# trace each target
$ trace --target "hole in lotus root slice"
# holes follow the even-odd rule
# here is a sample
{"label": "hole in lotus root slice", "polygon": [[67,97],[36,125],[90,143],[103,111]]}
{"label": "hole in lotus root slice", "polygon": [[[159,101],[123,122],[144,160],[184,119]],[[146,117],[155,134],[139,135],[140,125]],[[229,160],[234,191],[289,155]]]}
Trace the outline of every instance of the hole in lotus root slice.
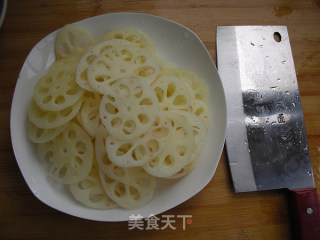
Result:
{"label": "hole in lotus root slice", "polygon": [[167,88],[167,98],[171,97],[174,93],[176,89],[176,85],[174,83],[170,83]]}
{"label": "hole in lotus root slice", "polygon": [[111,184],[115,182],[115,180],[106,175],[102,176],[104,177],[104,182],[108,184]]}
{"label": "hole in lotus root slice", "polygon": [[169,166],[174,164],[174,159],[171,155],[167,155],[164,159],[163,163],[165,166]]}
{"label": "hole in lotus root slice", "polygon": [[27,123],[27,130],[28,136],[31,141],[35,143],[42,143],[47,142],[51,140],[57,136],[65,129],[66,125],[61,126],[61,127],[49,129],[42,129],[35,126],[32,122],[28,120]]}
{"label": "hole in lotus root slice", "polygon": [[124,134],[130,135],[130,134],[134,133],[134,132],[136,129],[136,124],[134,120],[126,120],[128,121],[124,122],[123,126],[123,130]]}
{"label": "hole in lotus root slice", "polygon": [[152,131],[152,135],[157,138],[164,138],[168,136],[169,134],[169,128],[165,126],[160,126],[156,128]]}
{"label": "hole in lotus root slice", "polygon": [[122,122],[121,118],[117,117],[115,119],[114,117],[111,121],[111,126],[114,128],[120,128],[122,126]]}
{"label": "hole in lotus root slice", "polygon": [[69,24],[60,29],[60,30],[57,35],[55,43],[55,51],[57,59],[60,59],[65,58],[69,56],[73,56],[81,53],[85,51],[88,47],[94,43],[93,37],[92,36],[90,32],[85,28],[79,25],[73,24]]}
{"label": "hole in lotus root slice", "polygon": [[[126,78],[118,81],[109,89],[103,97],[100,104],[100,119],[110,134],[121,140],[130,140],[138,137],[150,129],[158,113],[158,101],[151,87],[147,83],[140,79],[134,78]],[[139,98],[136,97],[137,91],[133,91],[132,89],[138,89]]]}
{"label": "hole in lotus root slice", "polygon": [[[55,78],[58,79],[62,77],[65,73],[65,70],[61,69],[62,70],[58,70],[55,75]],[[59,88],[61,86],[56,86],[56,88]]]}
{"label": "hole in lotus root slice", "polygon": [[139,97],[140,99],[143,93],[143,89],[141,87],[137,87],[133,90],[134,92],[134,96],[139,99]]}
{"label": "hole in lotus root slice", "polygon": [[134,62],[137,64],[144,64],[146,61],[147,60],[145,56],[141,55],[137,56],[134,60]]}
{"label": "hole in lotus root slice", "polygon": [[207,86],[203,83],[201,83],[200,87],[198,89],[194,90],[194,98],[197,100],[203,101],[203,102],[207,103],[208,95],[208,90]]}
{"label": "hole in lotus root slice", "polygon": [[106,155],[103,159],[103,164],[108,165],[112,164],[108,157]]}
{"label": "hole in lotus root slice", "polygon": [[205,103],[205,102],[198,100],[193,100],[192,102],[191,109],[191,113],[192,113],[198,117],[203,120],[206,125],[207,129],[209,126],[209,111],[208,107]]}
{"label": "hole in lotus root slice", "polygon": [[80,154],[80,155],[85,154],[86,150],[86,146],[84,142],[80,141],[79,141],[77,142],[76,142],[75,146],[76,152]]}
{"label": "hole in lotus root slice", "polygon": [[185,155],[186,151],[185,147],[183,146],[179,146],[178,148],[177,146],[177,151],[180,156],[183,157]]}
{"label": "hole in lotus root slice", "polygon": [[[71,89],[65,92],[67,93],[65,94],[69,95],[73,95],[77,94],[77,90],[75,89]],[[69,83],[68,82],[68,84],[69,84]]]}
{"label": "hole in lotus root slice", "polygon": [[90,194],[89,199],[91,202],[96,203],[101,201],[105,196],[105,194],[101,193],[100,194],[94,193],[92,194]]}
{"label": "hole in lotus root slice", "polygon": [[141,124],[147,124],[149,121],[148,116],[145,114],[140,114],[139,113],[138,118]]}
{"label": "hole in lotus root slice", "polygon": [[129,97],[131,92],[128,86],[126,85],[128,84],[125,84],[119,83],[118,90],[118,92],[117,92],[120,96],[125,97]]}
{"label": "hole in lotus root slice", "polygon": [[152,99],[146,98],[145,98],[141,100],[139,104],[140,105],[149,105],[149,106],[153,104],[153,103]]}
{"label": "hole in lotus root slice", "polygon": [[[66,184],[71,184],[79,182],[82,179],[88,174],[92,166],[93,158],[93,145],[89,136],[77,123],[70,122],[62,133],[50,141],[45,143],[40,143],[38,146],[38,151],[40,159],[45,159],[49,151],[53,153],[48,162],[49,168],[49,175],[56,181]],[[77,132],[74,138],[69,136],[72,131]]]}
{"label": "hole in lotus root slice", "polygon": [[121,55],[124,60],[124,61],[129,62],[132,60],[133,56],[131,53],[132,52],[127,51],[126,49],[122,49],[120,52]]}
{"label": "hole in lotus root slice", "polygon": [[132,144],[130,143],[126,143],[122,145],[118,148],[118,149],[116,153],[117,156],[122,156],[128,152],[132,147]]}
{"label": "hole in lotus root slice", "polygon": [[136,47],[138,47],[152,54],[153,54],[155,50],[153,41],[145,34],[142,32],[136,29],[130,28],[122,28],[118,29],[112,30],[106,33],[102,38],[102,40],[106,40],[117,39],[121,40],[126,41],[126,44],[130,44]]}
{"label": "hole in lotus root slice", "polygon": [[114,114],[113,115],[118,113],[119,111],[117,107],[115,107],[115,105],[111,103],[106,103],[105,106],[106,111],[110,114]]}
{"label": "hole in lotus root slice", "polygon": [[85,179],[77,183],[79,188],[82,190],[86,190],[91,188],[94,187],[94,183],[92,181]]}
{"label": "hole in lotus root slice", "polygon": [[147,145],[150,152],[155,152],[159,151],[159,142],[154,139],[153,139],[149,141],[148,141]]}
{"label": "hole in lotus root slice", "polygon": [[[66,100],[64,96],[62,95],[58,95],[60,96],[56,96],[55,100],[55,104],[60,105],[58,104],[63,104]],[[69,91],[71,91],[70,89]],[[74,89],[73,91],[75,91]]]}
{"label": "hole in lotus root slice", "polygon": [[76,138],[77,134],[75,130],[73,129],[68,129],[67,136],[70,140],[72,140]]}
{"label": "hole in lotus root slice", "polygon": [[[53,78],[51,76],[47,76],[44,80],[44,85],[47,86],[51,86],[49,85],[53,82]],[[47,87],[48,90],[44,92],[43,91],[39,91],[38,89],[39,93],[44,93],[48,92],[49,89]],[[41,87],[40,89],[42,89]]]}
{"label": "hole in lotus root slice", "polygon": [[51,161],[51,160],[54,155],[53,151],[50,151],[46,152],[43,159],[45,159],[43,160],[47,162]]}
{"label": "hole in lotus root slice", "polygon": [[115,187],[114,192],[114,193],[116,196],[116,197],[120,198],[125,196],[126,194],[126,188],[124,184],[120,182],[118,182]]}
{"label": "hole in lotus root slice", "polygon": [[38,89],[39,94],[46,94],[49,90],[49,88],[44,86]]}
{"label": "hole in lotus root slice", "polygon": [[150,160],[152,161],[142,167],[150,174],[154,176],[161,177],[169,177],[177,173],[179,170],[192,161],[192,154],[194,150],[194,137],[191,125],[189,123],[183,116],[178,114],[174,112],[165,112],[166,117],[170,119],[173,123],[172,136],[169,141],[165,148],[157,155],[156,161]]}
{"label": "hole in lotus root slice", "polygon": [[185,96],[183,95],[179,95],[177,96],[176,96],[173,102],[174,105],[185,106],[187,104],[187,100]]}
{"label": "hole in lotus root slice", "polygon": [[156,157],[154,158],[150,161],[148,165],[150,165],[147,167],[151,168],[150,167],[152,168],[158,165],[159,163],[159,159],[160,158]]}
{"label": "hole in lotus root slice", "polygon": [[132,151],[132,155],[131,153],[133,159],[136,161],[142,160],[145,156],[146,154],[146,150],[144,145],[139,145]]}
{"label": "hole in lotus root slice", "polygon": [[77,63],[77,58],[73,57],[66,59],[55,62],[48,70],[39,80],[36,85],[34,89],[34,94],[33,96],[36,103],[44,110],[53,111],[57,111],[62,110],[76,103],[80,99],[84,92],[76,83],[74,77],[76,69]]}
{"label": "hole in lotus root slice", "polygon": [[192,101],[191,95],[190,88],[183,82],[176,77],[171,75],[162,75],[153,82],[152,86],[156,94],[160,104],[160,109],[167,111],[168,110],[179,110],[190,111],[191,105],[191,99]]}
{"label": "hole in lotus root slice", "polygon": [[115,102],[115,98],[111,95],[109,94],[105,95],[107,96],[107,99],[108,97],[111,102]]}
{"label": "hole in lotus root slice", "polygon": [[140,197],[140,195],[138,189],[132,186],[130,186],[129,189],[129,194],[130,194],[132,199],[134,200],[138,200]]}
{"label": "hole in lotus root slice", "polygon": [[145,66],[137,69],[136,68],[135,74],[138,76],[142,78],[147,78],[145,77],[153,76],[155,73],[156,71],[157,70],[150,66]]}
{"label": "hole in lotus root slice", "polygon": [[101,101],[102,96],[100,94],[93,92],[85,91],[84,96],[83,94],[84,102],[91,101]]}
{"label": "hole in lotus root slice", "polygon": [[[106,50],[103,54],[99,56],[92,62],[88,68],[87,77],[88,82],[91,87],[96,91],[104,95],[108,89],[116,82],[121,78],[136,77],[141,79],[149,84],[155,80],[158,75],[160,71],[159,65],[152,55],[147,53],[143,53],[146,60],[143,64],[138,64],[133,61],[134,57],[143,52],[141,49],[130,46],[120,46],[110,49]],[[124,51],[131,54],[131,58],[125,57],[120,53]],[[109,78],[104,78],[104,81],[98,81],[100,76],[109,76]],[[129,62],[128,59],[132,59]]]}
{"label": "hole in lotus root slice", "polygon": [[61,149],[63,153],[64,154],[65,154],[69,151],[68,150],[65,146],[65,148]]}
{"label": "hole in lotus root slice", "polygon": [[176,135],[175,135],[176,137],[181,139],[185,137],[187,137],[187,129],[184,127],[177,127],[176,130]]}
{"label": "hole in lotus root slice", "polygon": [[49,95],[45,96],[42,100],[42,103],[45,104],[49,103],[51,101],[52,97],[51,95]]}
{"label": "hole in lotus root slice", "polygon": [[164,99],[164,90],[159,87],[156,87],[154,90],[158,99],[159,103],[162,103]]}
{"label": "hole in lotus root slice", "polygon": [[136,74],[137,75],[142,78],[147,77],[154,75],[155,71],[156,71],[153,67],[147,66],[145,67],[138,68],[135,72]]}
{"label": "hole in lotus root slice", "polygon": [[109,198],[105,191],[100,179],[99,172],[97,166],[93,165],[88,175],[77,183],[70,185],[70,190],[74,198],[86,206],[97,209],[109,209],[117,207],[117,205],[114,201]]}
{"label": "hole in lotus root slice", "polygon": [[115,166],[114,165],[113,170],[115,175],[121,178],[123,178],[125,176],[125,172],[121,167]]}

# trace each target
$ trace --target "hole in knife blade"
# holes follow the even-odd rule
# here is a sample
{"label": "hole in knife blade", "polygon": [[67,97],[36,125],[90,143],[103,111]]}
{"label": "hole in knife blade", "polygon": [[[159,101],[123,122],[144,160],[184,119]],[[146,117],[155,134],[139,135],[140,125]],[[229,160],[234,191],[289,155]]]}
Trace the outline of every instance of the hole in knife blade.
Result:
{"label": "hole in knife blade", "polygon": [[281,36],[279,32],[275,32],[273,35],[274,39],[276,42],[280,42],[281,40]]}

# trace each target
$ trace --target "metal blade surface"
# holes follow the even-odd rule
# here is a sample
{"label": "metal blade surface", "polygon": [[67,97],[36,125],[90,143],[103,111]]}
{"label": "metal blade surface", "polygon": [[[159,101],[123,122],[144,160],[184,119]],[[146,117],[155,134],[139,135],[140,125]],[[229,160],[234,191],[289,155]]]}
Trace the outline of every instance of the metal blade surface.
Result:
{"label": "metal blade surface", "polygon": [[218,70],[221,77],[226,95],[228,121],[227,125],[226,148],[235,191],[240,192],[285,188],[292,189],[310,188],[314,186],[304,121],[297,81],[287,28],[283,26],[229,26],[217,28],[217,50]]}

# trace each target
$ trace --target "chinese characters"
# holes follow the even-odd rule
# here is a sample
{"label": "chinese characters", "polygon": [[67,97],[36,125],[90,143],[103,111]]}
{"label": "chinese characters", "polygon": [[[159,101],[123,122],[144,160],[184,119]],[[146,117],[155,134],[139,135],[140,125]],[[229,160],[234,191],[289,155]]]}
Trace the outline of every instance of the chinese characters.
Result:
{"label": "chinese characters", "polygon": [[136,215],[133,214],[129,216],[128,227],[129,230],[137,229],[138,230],[163,230],[168,228],[174,230],[176,230],[176,223],[177,219],[182,219],[182,230],[186,230],[186,224],[191,224],[192,222],[192,215],[162,215],[161,218],[151,214],[149,217],[145,218],[145,220],[141,219],[143,218],[140,214]]}

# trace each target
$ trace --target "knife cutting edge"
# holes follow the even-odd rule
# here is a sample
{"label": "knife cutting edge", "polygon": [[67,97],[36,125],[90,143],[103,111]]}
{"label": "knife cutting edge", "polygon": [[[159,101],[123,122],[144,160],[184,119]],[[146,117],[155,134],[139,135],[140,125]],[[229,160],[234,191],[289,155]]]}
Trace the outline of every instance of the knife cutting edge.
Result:
{"label": "knife cutting edge", "polygon": [[295,228],[300,239],[307,240],[320,240],[320,218],[318,197],[314,182],[300,97],[287,28],[283,26],[218,26],[217,31],[217,55],[218,69],[226,95],[228,121],[227,125],[226,146],[229,164],[235,192],[245,192],[287,188],[292,193],[292,211]]}

